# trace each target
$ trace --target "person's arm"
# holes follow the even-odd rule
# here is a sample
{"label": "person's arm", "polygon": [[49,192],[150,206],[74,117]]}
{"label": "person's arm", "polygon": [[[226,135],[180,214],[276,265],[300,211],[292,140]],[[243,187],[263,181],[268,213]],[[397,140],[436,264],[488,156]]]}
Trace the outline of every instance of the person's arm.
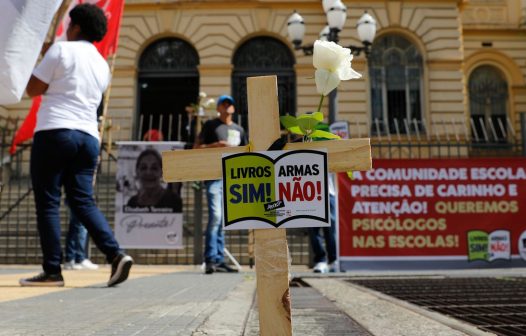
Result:
{"label": "person's arm", "polygon": [[35,97],[44,94],[47,90],[49,86],[50,85],[37,78],[36,76],[32,75],[30,79],[26,88],[26,92],[29,97]]}
{"label": "person's arm", "polygon": [[201,136],[201,135],[197,137],[195,143],[194,141],[193,149],[202,148],[201,145],[202,145]]}
{"label": "person's arm", "polygon": [[45,94],[49,87],[49,84],[53,78],[55,70],[59,63],[60,59],[60,47],[56,44],[50,46],[46,44],[43,48],[43,53],[44,55],[39,65],[35,68],[26,88],[27,96],[33,97]]}
{"label": "person's arm", "polygon": [[193,147],[195,148],[214,148],[223,147],[227,147],[228,145],[226,141],[221,140],[216,142],[208,144],[197,144],[197,142],[196,141],[196,146]]}
{"label": "person's arm", "polygon": [[204,139],[208,137],[205,135],[209,132],[211,132],[210,128],[212,127],[209,120],[203,126],[202,130],[193,146],[194,149],[211,148],[226,147],[228,142],[221,140],[212,143],[206,144]]}

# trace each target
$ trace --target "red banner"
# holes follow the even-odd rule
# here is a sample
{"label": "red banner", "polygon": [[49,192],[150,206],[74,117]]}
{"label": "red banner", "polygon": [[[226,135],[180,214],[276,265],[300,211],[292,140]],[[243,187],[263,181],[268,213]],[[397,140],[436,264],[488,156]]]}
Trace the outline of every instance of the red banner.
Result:
{"label": "red banner", "polygon": [[496,158],[492,159],[437,159],[373,160],[374,169],[367,172],[354,172],[352,178],[343,173],[339,173],[339,247],[342,260],[372,261],[377,260],[455,260],[469,262],[481,260],[489,264],[497,260],[515,260],[526,266],[526,158]]}

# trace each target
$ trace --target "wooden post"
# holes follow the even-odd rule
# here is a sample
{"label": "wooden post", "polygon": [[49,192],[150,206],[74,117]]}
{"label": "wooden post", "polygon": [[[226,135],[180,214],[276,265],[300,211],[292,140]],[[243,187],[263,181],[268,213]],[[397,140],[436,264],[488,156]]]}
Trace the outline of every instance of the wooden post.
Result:
{"label": "wooden post", "polygon": [[[259,229],[254,231],[255,237],[255,260],[257,275],[257,287],[260,331],[260,335],[292,335],[291,310],[289,287],[289,255],[285,229]],[[251,113],[249,120],[250,139],[253,151],[264,151],[280,136],[279,113],[276,76],[266,76],[268,77],[247,78],[248,109]]]}

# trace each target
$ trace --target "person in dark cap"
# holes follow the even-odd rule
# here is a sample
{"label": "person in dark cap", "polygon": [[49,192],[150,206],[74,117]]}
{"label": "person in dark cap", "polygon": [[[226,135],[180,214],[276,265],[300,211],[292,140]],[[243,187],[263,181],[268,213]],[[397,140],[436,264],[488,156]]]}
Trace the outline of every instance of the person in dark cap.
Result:
{"label": "person in dark cap", "polygon": [[[210,274],[217,272],[237,272],[238,270],[231,267],[225,263],[224,256],[224,238],[222,218],[222,180],[210,180],[205,182],[207,192],[208,210],[208,222],[205,239],[205,260],[206,266],[205,273]],[[217,106],[218,118],[207,121],[204,125],[193,148],[208,148],[227,147],[245,145],[248,143],[244,129],[233,121],[233,115],[235,112],[234,99],[228,95],[221,95],[217,101]]]}

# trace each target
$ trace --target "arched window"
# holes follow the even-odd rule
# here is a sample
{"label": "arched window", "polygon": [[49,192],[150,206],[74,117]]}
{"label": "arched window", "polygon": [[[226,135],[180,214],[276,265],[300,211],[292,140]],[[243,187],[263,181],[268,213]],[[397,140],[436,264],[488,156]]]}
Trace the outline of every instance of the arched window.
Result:
{"label": "arched window", "polygon": [[472,138],[475,142],[507,142],[507,115],[508,85],[506,80],[500,70],[493,66],[487,65],[483,65],[476,68],[471,74],[469,78],[469,92]]}
{"label": "arched window", "polygon": [[154,42],[145,49],[139,60],[138,95],[137,109],[138,115],[136,126],[136,139],[142,139],[144,134],[150,129],[161,129],[165,140],[193,141],[193,135],[190,131],[189,119],[185,109],[190,103],[196,103],[199,92],[199,75],[197,67],[199,63],[199,57],[196,50],[187,42],[177,38],[164,38]]}
{"label": "arched window", "polygon": [[372,131],[376,133],[394,132],[406,133],[414,131],[416,127],[421,127],[423,105],[422,88],[423,64],[421,55],[417,47],[404,37],[396,35],[387,35],[376,39],[373,44],[368,62],[370,75],[372,112]]}
{"label": "arched window", "polygon": [[296,79],[295,72],[293,67],[295,62],[294,56],[288,47],[280,41],[271,37],[262,36],[253,38],[242,44],[236,51],[233,57],[233,62],[234,68],[232,76],[232,94],[237,103],[237,109],[238,113],[241,118],[241,123],[246,130],[248,126],[248,121],[246,117],[248,115],[247,104],[246,78],[253,76],[278,75],[278,86],[279,108],[281,115],[289,114],[296,115]]}

